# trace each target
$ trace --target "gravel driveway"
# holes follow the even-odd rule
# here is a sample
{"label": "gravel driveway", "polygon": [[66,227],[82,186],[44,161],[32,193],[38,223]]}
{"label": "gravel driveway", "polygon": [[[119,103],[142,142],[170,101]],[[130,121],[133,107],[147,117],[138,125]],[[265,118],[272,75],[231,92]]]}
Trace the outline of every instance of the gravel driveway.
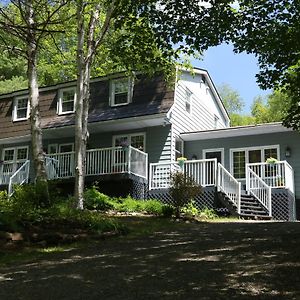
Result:
{"label": "gravel driveway", "polygon": [[0,300],[37,299],[41,300],[82,299],[272,299],[300,299],[300,223],[268,223],[217,223],[177,224],[148,236],[126,237],[115,238],[89,244],[86,248],[71,250],[66,252],[49,254],[47,258],[25,263],[21,263],[0,269]]}

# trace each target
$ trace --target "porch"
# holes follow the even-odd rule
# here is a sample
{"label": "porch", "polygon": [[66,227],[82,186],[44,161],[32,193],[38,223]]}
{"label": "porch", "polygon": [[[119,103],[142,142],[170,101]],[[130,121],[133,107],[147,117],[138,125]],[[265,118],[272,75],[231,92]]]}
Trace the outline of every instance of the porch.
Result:
{"label": "porch", "polygon": [[[172,173],[179,170],[192,177],[200,185],[204,187],[204,191],[211,191],[211,187],[215,187],[216,191],[222,197],[222,202],[239,216],[248,217],[270,217],[280,219],[284,218],[295,219],[294,179],[293,168],[285,161],[279,161],[272,164],[264,163],[246,164],[246,172],[245,177],[246,185],[242,184],[243,181],[235,178],[222,164],[217,162],[217,159],[205,159],[201,160],[187,160],[180,168],[177,162],[170,162],[150,164],[149,181],[149,186],[150,194],[157,195],[159,190],[167,190],[170,186],[170,177]],[[216,195],[210,192],[210,201],[205,194],[204,200],[211,205],[216,201],[213,199]],[[289,206],[289,212],[283,214],[281,211],[283,206]]]}
{"label": "porch", "polygon": [[[87,178],[91,178],[95,180],[100,177],[107,179],[111,176],[118,176],[117,180],[124,179],[126,174],[127,175],[126,179],[139,178],[138,182],[146,182],[148,173],[148,154],[131,146],[127,146],[125,147],[115,147],[96,149],[87,150],[86,157],[86,165],[85,170]],[[47,174],[49,180],[62,179],[71,179],[75,177],[75,151],[69,151],[71,152],[58,153],[46,155],[45,161]],[[23,184],[31,181],[30,160],[26,160],[24,161],[15,163],[13,162],[6,162],[2,163],[0,175],[0,186],[8,186],[8,193],[12,194],[14,184]]]}

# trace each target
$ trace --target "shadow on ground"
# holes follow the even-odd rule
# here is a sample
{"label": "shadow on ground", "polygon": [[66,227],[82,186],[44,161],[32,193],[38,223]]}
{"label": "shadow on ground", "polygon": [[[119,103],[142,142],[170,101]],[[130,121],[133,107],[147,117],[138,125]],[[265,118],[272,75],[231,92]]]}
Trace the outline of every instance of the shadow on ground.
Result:
{"label": "shadow on ground", "polygon": [[300,299],[300,223],[201,223],[199,224],[183,224],[158,232],[148,237],[120,238],[91,244],[84,249],[48,255],[47,259],[0,269],[0,300],[13,299],[127,299]]}

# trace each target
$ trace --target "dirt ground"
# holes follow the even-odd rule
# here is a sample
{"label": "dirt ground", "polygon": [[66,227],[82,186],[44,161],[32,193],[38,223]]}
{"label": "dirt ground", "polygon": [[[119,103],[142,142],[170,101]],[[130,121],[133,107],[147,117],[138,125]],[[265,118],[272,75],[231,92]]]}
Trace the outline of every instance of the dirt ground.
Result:
{"label": "dirt ground", "polygon": [[[24,263],[17,263],[0,269],[0,299],[60,300],[65,299],[191,299],[300,299],[300,223],[259,222],[251,223],[225,223],[174,224],[149,235],[141,235],[108,239],[100,242],[91,242],[85,248],[49,254],[46,258]],[[137,227],[140,223],[135,220]]]}

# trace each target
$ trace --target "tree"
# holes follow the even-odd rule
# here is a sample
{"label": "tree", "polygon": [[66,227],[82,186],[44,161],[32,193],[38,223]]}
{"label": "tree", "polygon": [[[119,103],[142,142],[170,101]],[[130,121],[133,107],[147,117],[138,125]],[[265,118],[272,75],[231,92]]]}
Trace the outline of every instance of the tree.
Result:
{"label": "tree", "polygon": [[279,1],[269,0],[240,0],[238,8],[235,13],[234,26],[236,30],[232,32],[232,39],[235,47],[235,51],[240,52],[254,53],[258,58],[259,65],[261,70],[257,76],[258,81],[263,88],[267,88],[280,89],[290,99],[292,106],[284,123],[286,126],[290,126],[296,129],[300,129],[300,115],[298,103],[300,92],[300,25],[299,21],[300,9],[300,2],[295,0],[283,0]]}
{"label": "tree", "polygon": [[[41,41],[45,36],[53,34],[56,30],[50,28],[51,25],[56,25],[57,21],[54,16],[58,10],[66,4],[52,1],[52,7],[47,0],[12,0],[9,5],[0,8],[0,27],[1,31],[0,36],[7,50],[15,52],[24,57],[27,63],[27,72],[29,96],[31,133],[32,153],[34,164],[35,174],[35,178],[37,190],[41,196],[40,200],[47,206],[49,198],[46,169],[45,168],[42,140],[42,134],[39,110],[39,96],[37,72],[37,66],[38,54]],[[10,35],[9,44],[4,37]],[[17,49],[15,45],[21,45]]]}
{"label": "tree", "polygon": [[[125,66],[126,70],[132,71],[140,69],[152,73],[158,70],[168,73],[174,69],[170,66],[179,58],[181,53],[191,54],[205,49],[210,45],[217,45],[227,33],[228,29],[232,24],[228,21],[231,11],[227,0],[212,6],[209,11],[196,1],[131,1],[127,0],[119,1],[92,1],[88,3],[76,0],[77,32],[77,90],[75,136],[75,196],[78,208],[83,208],[83,196],[86,147],[88,135],[89,83],[92,65],[100,46],[104,51],[106,45],[110,50],[109,57],[119,65]],[[220,29],[218,35],[215,34],[216,29]]]}

